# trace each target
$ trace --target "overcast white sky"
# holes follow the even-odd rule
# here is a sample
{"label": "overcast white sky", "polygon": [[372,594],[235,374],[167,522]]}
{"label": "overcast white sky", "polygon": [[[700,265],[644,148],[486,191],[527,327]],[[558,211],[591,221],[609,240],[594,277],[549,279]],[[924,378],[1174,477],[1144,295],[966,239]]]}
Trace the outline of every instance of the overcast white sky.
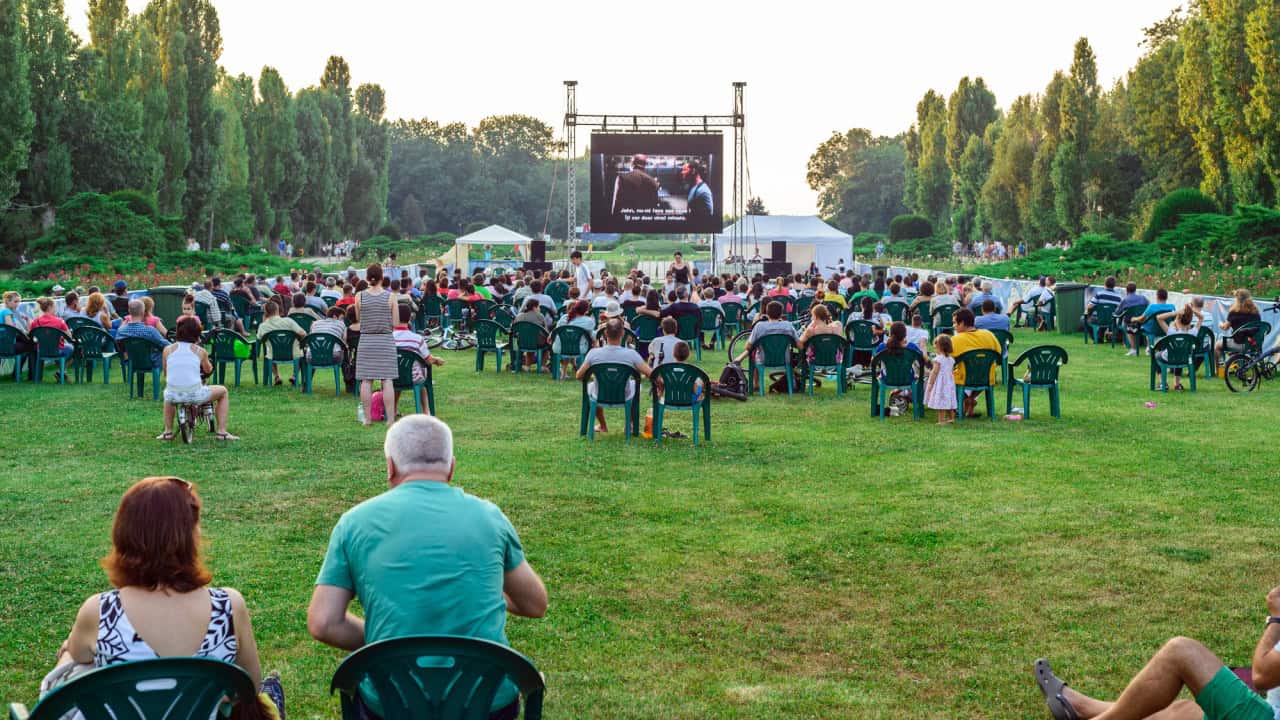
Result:
{"label": "overcast white sky", "polygon": [[[277,67],[292,90],[316,83],[330,54],[342,54],[351,65],[354,83],[377,82],[387,90],[389,117],[421,117],[474,124],[489,114],[523,113],[539,117],[560,131],[564,109],[563,80],[578,79],[578,110],[584,113],[729,114],[733,81],[745,81],[750,186],[772,213],[814,213],[814,198],[804,179],[807,157],[833,131],[862,126],[885,136],[904,131],[913,122],[916,102],[930,87],[948,95],[963,75],[983,76],[1004,108],[1019,94],[1041,91],[1056,69],[1069,67],[1075,39],[1087,35],[1096,51],[1103,87],[1125,74],[1140,55],[1141,28],[1167,15],[1180,0],[998,0],[891,2],[793,0],[767,3],[715,0],[691,3],[639,5],[578,0],[545,3],[476,1],[413,2],[406,0],[218,0],[224,43],[223,64],[230,72],[257,75],[265,64]],[[74,28],[87,39],[86,0],[65,1]],[[136,12],[147,0],[129,0]]]}

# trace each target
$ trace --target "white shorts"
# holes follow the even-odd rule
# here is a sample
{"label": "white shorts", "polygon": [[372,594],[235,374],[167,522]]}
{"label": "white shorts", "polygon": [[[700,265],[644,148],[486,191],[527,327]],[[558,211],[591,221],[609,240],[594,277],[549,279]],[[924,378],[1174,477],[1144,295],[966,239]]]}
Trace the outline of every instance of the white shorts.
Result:
{"label": "white shorts", "polygon": [[180,388],[166,387],[164,391],[164,401],[168,403],[176,405],[181,404],[202,404],[208,402],[211,394],[210,387],[203,385],[189,388]]}

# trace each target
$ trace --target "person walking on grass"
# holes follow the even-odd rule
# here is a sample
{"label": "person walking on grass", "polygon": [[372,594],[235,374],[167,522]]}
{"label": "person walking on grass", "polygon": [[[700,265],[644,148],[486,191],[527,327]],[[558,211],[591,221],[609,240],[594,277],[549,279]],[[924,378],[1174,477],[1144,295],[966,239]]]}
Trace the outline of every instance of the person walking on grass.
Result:
{"label": "person walking on grass", "polygon": [[360,292],[356,297],[355,310],[361,333],[358,352],[356,356],[356,378],[360,385],[361,400],[365,426],[371,424],[372,412],[373,380],[380,380],[383,405],[386,412],[386,420],[389,425],[395,421],[394,380],[399,374],[394,334],[394,321],[397,304],[396,295],[382,289],[383,270],[379,264],[375,263],[367,267],[366,278],[370,284],[369,288]]}

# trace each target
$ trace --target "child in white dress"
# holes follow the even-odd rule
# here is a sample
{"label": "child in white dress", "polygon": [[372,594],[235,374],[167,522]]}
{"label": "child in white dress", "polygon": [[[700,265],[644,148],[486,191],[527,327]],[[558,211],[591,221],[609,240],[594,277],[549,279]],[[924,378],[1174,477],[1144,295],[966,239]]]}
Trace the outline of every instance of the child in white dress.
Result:
{"label": "child in white dress", "polygon": [[934,348],[936,353],[926,388],[926,406],[938,411],[938,424],[948,424],[954,422],[957,405],[956,387],[953,372],[955,360],[951,357],[952,344],[950,335],[942,333],[935,339]]}

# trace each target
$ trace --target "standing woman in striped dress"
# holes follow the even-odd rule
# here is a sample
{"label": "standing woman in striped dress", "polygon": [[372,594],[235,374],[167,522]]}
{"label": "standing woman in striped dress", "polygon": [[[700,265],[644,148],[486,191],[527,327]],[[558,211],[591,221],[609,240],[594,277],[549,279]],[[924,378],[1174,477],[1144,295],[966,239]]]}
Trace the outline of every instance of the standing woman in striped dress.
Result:
{"label": "standing woman in striped dress", "polygon": [[381,266],[376,263],[367,267],[366,278],[370,286],[356,295],[355,308],[361,332],[359,348],[356,357],[356,379],[360,382],[361,402],[364,409],[365,426],[371,423],[372,380],[380,380],[382,384],[382,399],[388,425],[395,421],[394,380],[399,375],[394,335],[393,313],[397,307],[397,302],[394,294],[383,289],[381,285],[383,274]]}

